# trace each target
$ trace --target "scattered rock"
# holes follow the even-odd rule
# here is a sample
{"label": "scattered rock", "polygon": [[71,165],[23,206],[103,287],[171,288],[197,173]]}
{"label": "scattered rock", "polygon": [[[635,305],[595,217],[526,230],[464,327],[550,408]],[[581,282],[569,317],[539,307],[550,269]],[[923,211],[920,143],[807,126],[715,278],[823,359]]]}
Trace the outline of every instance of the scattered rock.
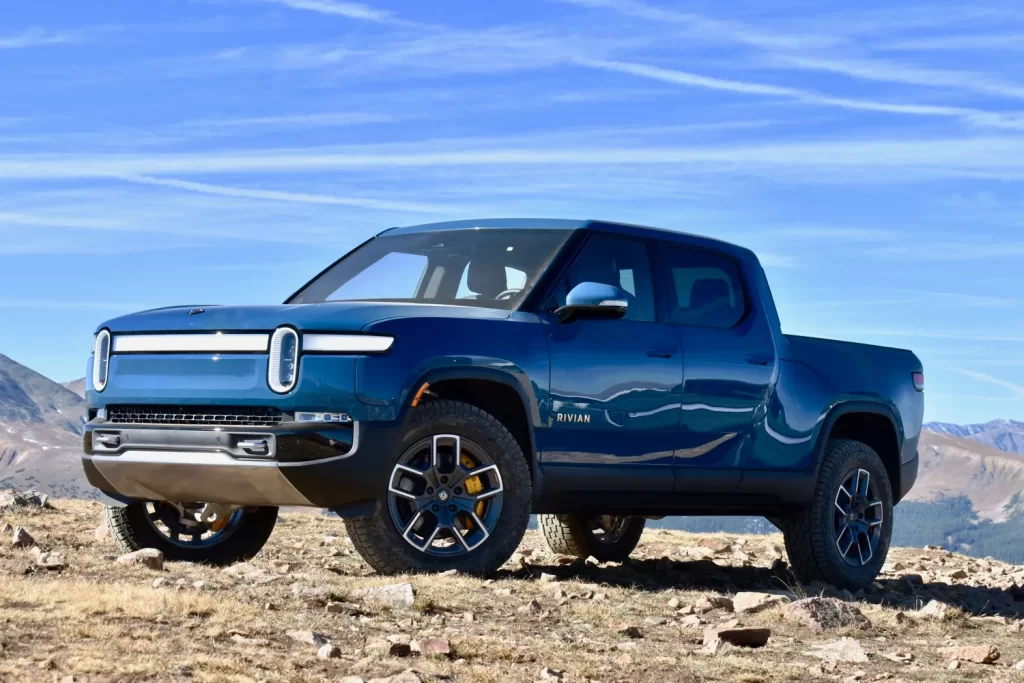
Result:
{"label": "scattered rock", "polygon": [[935,600],[930,600],[923,608],[912,613],[908,613],[909,616],[920,618],[934,619],[940,621],[947,621],[951,619],[955,613],[955,608],[945,603]]}
{"label": "scattered rock", "polygon": [[737,626],[709,628],[704,634],[704,649],[711,654],[718,654],[727,646],[758,648],[766,645],[771,635],[771,630],[767,628],[745,628]]}
{"label": "scattered rock", "polygon": [[669,608],[674,609],[678,609],[682,604],[680,598],[674,597],[669,600],[667,604]]}
{"label": "scattered rock", "polygon": [[782,596],[768,593],[746,592],[740,592],[734,596],[732,600],[733,610],[738,613],[746,613],[751,614],[766,610],[786,603],[786,598]]}
{"label": "scattered rock", "polygon": [[31,549],[35,558],[35,564],[40,567],[49,570],[58,570],[63,569],[66,565],[65,557],[62,553],[56,552],[43,552],[36,546]]}
{"label": "scattered rock", "polygon": [[696,615],[689,615],[682,618],[679,623],[682,628],[699,628],[707,623],[705,620]]}
{"label": "scattered rock", "polygon": [[871,628],[871,623],[856,606],[835,598],[814,597],[796,601],[787,605],[783,613],[786,620],[791,621],[820,632],[850,627],[866,630]]}
{"label": "scattered rock", "polygon": [[732,549],[733,545],[724,539],[710,538],[703,538],[698,543],[699,547],[708,549],[715,555],[728,554]]}
{"label": "scattered rock", "polygon": [[152,586],[154,588],[160,588],[170,585],[170,580],[165,577],[158,577],[153,581]]}
{"label": "scattered rock", "polygon": [[110,537],[109,530],[107,524],[102,524],[94,528],[93,533],[94,539],[97,541],[103,541]]}
{"label": "scattered rock", "polygon": [[140,565],[155,570],[162,570],[164,566],[164,554],[160,550],[152,548],[144,548],[137,551],[119,556],[116,561],[119,565],[125,566]]}
{"label": "scattered rock", "polygon": [[318,659],[325,660],[334,659],[340,657],[341,651],[337,646],[327,643],[320,647],[317,653]]}
{"label": "scattered rock", "polygon": [[0,494],[0,508],[29,507],[50,508],[49,499],[48,495],[35,490],[29,490],[27,491],[8,491]]}
{"label": "scattered rock", "polygon": [[321,647],[329,643],[329,639],[325,635],[311,631],[305,630],[289,630],[285,634],[293,640],[300,643]]}
{"label": "scattered rock", "polygon": [[424,655],[442,656],[446,657],[452,655],[452,649],[450,641],[446,638],[429,636],[411,642],[411,648],[413,652],[417,652]]}
{"label": "scattered rock", "polygon": [[868,663],[868,656],[858,640],[850,638],[843,638],[838,641],[813,646],[813,650],[806,654],[828,661],[839,663]]}
{"label": "scattered rock", "polygon": [[371,679],[366,683],[423,683],[421,678],[418,673],[411,669],[409,669],[399,674],[383,678],[377,678]]}
{"label": "scattered rock", "polygon": [[1000,656],[1000,652],[996,647],[989,645],[970,645],[964,646],[941,648],[940,653],[956,661],[977,663],[978,664],[992,664],[999,660]]}
{"label": "scattered rock", "polygon": [[1022,660],[1018,662],[1012,667],[1016,670],[1024,670],[1024,660]]}
{"label": "scattered rock", "polygon": [[35,540],[24,527],[19,527],[14,528],[11,544],[13,547],[22,548],[27,548],[35,545]]}
{"label": "scattered rock", "polygon": [[555,670],[548,667],[543,667],[539,673],[538,680],[543,681],[562,681],[565,672],[561,670]]}
{"label": "scattered rock", "polygon": [[367,603],[388,607],[394,609],[408,609],[412,607],[415,601],[415,593],[411,583],[401,583],[356,590],[351,593],[352,598],[361,600]]}
{"label": "scattered rock", "polygon": [[617,626],[617,633],[632,639],[639,639],[643,637],[643,635],[640,629],[634,625],[624,623]]}
{"label": "scattered rock", "polygon": [[969,577],[969,573],[965,570],[961,568],[956,570],[949,575],[949,579],[958,580],[966,579]]}
{"label": "scattered rock", "polygon": [[554,582],[558,580],[558,578],[556,575],[548,573],[541,573],[539,577],[539,582]]}
{"label": "scattered rock", "polygon": [[718,609],[722,609],[731,612],[734,608],[733,600],[727,597],[719,595],[704,596],[693,605],[696,612],[705,613]]}

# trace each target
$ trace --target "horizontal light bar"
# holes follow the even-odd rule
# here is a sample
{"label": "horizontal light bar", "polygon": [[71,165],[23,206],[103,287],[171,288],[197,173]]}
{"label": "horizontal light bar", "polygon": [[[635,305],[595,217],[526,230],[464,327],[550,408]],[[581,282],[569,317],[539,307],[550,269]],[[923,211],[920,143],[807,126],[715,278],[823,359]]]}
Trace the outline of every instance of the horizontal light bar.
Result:
{"label": "horizontal light bar", "polygon": [[211,334],[176,334],[118,335],[114,337],[113,353],[242,353],[267,352],[270,334],[235,334],[213,333]]}
{"label": "horizontal light bar", "polygon": [[394,337],[377,335],[325,334],[304,334],[302,340],[302,352],[321,353],[383,353],[390,349],[394,341]]}

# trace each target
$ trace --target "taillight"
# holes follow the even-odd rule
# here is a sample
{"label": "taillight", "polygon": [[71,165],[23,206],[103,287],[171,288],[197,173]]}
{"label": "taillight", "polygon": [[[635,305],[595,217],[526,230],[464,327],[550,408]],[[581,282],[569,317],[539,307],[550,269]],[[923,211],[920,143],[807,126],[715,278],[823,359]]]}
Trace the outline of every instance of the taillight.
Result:
{"label": "taillight", "polygon": [[924,372],[912,372],[912,378],[914,386],[917,391],[923,391],[925,383],[924,376]]}

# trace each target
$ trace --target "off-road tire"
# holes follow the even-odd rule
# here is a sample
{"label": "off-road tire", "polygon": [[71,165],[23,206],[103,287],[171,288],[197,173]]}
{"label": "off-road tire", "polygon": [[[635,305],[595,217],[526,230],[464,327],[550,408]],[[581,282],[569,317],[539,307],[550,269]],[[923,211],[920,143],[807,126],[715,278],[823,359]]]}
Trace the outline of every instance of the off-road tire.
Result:
{"label": "off-road tire", "polygon": [[[806,583],[820,581],[853,591],[867,586],[876,578],[884,563],[890,546],[893,521],[893,508],[891,486],[886,468],[877,453],[864,443],[851,440],[833,440],[827,443],[811,505],[807,509],[786,519],[784,523],[784,540],[790,564],[797,578]],[[836,494],[847,476],[857,468],[866,470],[878,485],[877,495],[882,502],[883,520],[878,547],[869,563],[858,567],[852,566],[844,561],[836,545],[832,517]]]}
{"label": "off-road tire", "polygon": [[215,565],[227,565],[248,560],[257,555],[269,538],[276,524],[278,508],[272,507],[247,508],[239,524],[228,537],[217,543],[206,547],[189,548],[176,545],[153,528],[148,521],[144,502],[136,502],[123,507],[105,506],[104,514],[111,538],[121,551],[126,553],[145,548],[154,548],[163,552],[166,560]]}
{"label": "off-road tire", "polygon": [[630,516],[625,519],[626,527],[621,536],[614,542],[603,542],[596,538],[590,524],[591,515],[575,514],[543,514],[538,516],[540,528],[550,549],[553,553],[582,558],[593,557],[601,562],[623,562],[627,560],[637,545],[644,530],[646,519],[642,517]]}
{"label": "off-road tire", "polygon": [[532,502],[532,481],[526,458],[518,443],[506,427],[495,417],[475,406],[454,400],[430,399],[413,409],[404,438],[392,456],[392,466],[408,448],[425,438],[439,434],[453,434],[467,438],[484,448],[497,466],[503,483],[503,498],[500,516],[491,534],[480,546],[465,554],[452,557],[432,556],[418,550],[404,540],[392,521],[385,495],[377,499],[372,516],[345,519],[346,529],[357,551],[374,570],[382,574],[415,573],[436,573],[454,569],[462,573],[480,576],[490,575],[507,562],[520,544],[528,525]]}

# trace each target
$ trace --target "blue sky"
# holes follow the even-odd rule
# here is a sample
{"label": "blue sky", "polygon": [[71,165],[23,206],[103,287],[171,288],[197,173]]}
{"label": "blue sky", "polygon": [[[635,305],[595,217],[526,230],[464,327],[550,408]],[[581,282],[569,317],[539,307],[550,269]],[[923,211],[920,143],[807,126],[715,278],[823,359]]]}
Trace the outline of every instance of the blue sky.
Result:
{"label": "blue sky", "polygon": [[515,2],[342,2],[338,0],[78,0],[5,4],[0,19],[0,351],[60,381],[82,376],[93,328],[104,319],[142,308],[179,303],[276,303],[348,248],[385,227],[435,220],[489,216],[595,217],[650,224],[734,240],[762,254],[787,332],[913,348],[926,363],[929,419],[965,422],[1024,415],[1024,25],[1021,4],[829,2],[656,3],[639,0],[522,0]]}

